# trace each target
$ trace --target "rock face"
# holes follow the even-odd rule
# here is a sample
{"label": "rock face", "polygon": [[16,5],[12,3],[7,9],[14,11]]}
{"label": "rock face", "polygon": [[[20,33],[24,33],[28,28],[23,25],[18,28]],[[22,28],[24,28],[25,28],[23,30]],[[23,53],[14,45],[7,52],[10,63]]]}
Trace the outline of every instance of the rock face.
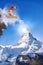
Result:
{"label": "rock face", "polygon": [[31,54],[25,55],[19,55],[16,60],[16,64],[14,65],[43,65],[43,56],[42,55],[30,53]]}
{"label": "rock face", "polygon": [[4,22],[1,23],[0,21],[0,29],[6,29],[6,26]]}
{"label": "rock face", "polygon": [[2,30],[7,28],[5,24],[2,20],[1,17],[2,17],[0,13],[0,34],[1,36],[3,32],[4,31]]}

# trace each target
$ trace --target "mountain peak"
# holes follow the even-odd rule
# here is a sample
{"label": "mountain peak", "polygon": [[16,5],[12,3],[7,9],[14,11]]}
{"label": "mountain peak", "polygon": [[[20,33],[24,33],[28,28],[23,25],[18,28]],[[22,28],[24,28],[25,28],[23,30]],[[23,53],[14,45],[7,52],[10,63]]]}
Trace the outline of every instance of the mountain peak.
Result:
{"label": "mountain peak", "polygon": [[[19,40],[18,45],[15,46],[9,45],[8,46],[0,46],[0,62],[2,62],[1,65],[6,65],[7,63],[13,63],[14,62],[14,64],[18,55],[21,55],[22,54],[22,55],[26,55],[30,53],[39,53],[40,52],[43,53],[43,44],[35,38],[33,37],[29,30],[27,29],[27,31],[23,34],[20,40]],[[12,64],[9,64],[9,65],[12,65]],[[7,62],[7,63],[6,62]],[[4,63],[4,64],[3,63]],[[6,64],[5,63],[6,63]]]}
{"label": "mountain peak", "polygon": [[18,43],[20,44],[23,43],[29,43],[30,40],[34,38],[33,37],[29,30],[30,29],[26,29],[26,30],[22,36]]}

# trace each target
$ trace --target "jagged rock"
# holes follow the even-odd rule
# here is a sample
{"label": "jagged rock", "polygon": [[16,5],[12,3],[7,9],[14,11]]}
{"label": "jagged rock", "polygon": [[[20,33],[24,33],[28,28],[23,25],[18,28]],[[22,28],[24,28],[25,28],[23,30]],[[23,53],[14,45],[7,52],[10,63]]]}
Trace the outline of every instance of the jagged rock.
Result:
{"label": "jagged rock", "polygon": [[6,27],[5,23],[1,23],[0,21],[0,35],[2,35],[3,29],[6,29]]}
{"label": "jagged rock", "polygon": [[33,55],[31,52],[29,55],[19,55],[16,60],[16,64],[14,65],[43,65],[43,56],[38,54],[34,54],[34,56],[33,57],[30,55]]}

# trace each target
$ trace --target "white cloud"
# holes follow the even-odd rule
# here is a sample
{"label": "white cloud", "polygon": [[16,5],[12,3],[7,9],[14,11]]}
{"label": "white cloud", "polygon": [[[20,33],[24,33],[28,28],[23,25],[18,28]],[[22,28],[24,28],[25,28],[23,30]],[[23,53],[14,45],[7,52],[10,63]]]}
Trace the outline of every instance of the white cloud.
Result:
{"label": "white cloud", "polygon": [[16,14],[17,18],[18,19],[11,19],[13,18],[10,19],[9,17],[9,19],[5,16],[8,15],[8,11],[5,7],[4,9],[0,9],[2,17],[1,22],[4,22],[6,25],[11,24],[15,24],[17,21],[19,23],[18,30],[17,30],[20,35],[21,35],[27,31],[27,27],[29,27],[24,23],[23,19],[22,21],[18,14]]}
{"label": "white cloud", "polygon": [[6,25],[11,24],[12,24],[18,21],[19,23],[18,19],[19,21],[19,17],[16,19],[9,18],[5,17],[8,15],[8,11],[5,7],[4,9],[0,9],[1,14],[0,12],[1,16],[2,14],[1,22],[4,22]]}
{"label": "white cloud", "polygon": [[33,27],[30,27],[33,25],[29,23],[29,25],[25,24],[24,20],[21,20],[21,19],[18,14],[17,11],[12,13],[15,13],[13,14],[17,16],[17,19],[15,19],[9,18],[9,19],[5,16],[8,15],[8,11],[7,8],[2,9],[0,8],[1,13],[2,17],[1,21],[2,20],[1,22],[4,22],[6,25],[7,27],[9,23],[10,24],[12,25],[16,23],[17,21],[19,24],[19,25],[17,29],[17,32],[21,35],[25,33],[26,32],[27,32],[28,27],[29,29]]}
{"label": "white cloud", "polygon": [[22,23],[21,23],[18,28],[18,33],[21,35],[25,33],[27,33],[28,26],[26,24]]}

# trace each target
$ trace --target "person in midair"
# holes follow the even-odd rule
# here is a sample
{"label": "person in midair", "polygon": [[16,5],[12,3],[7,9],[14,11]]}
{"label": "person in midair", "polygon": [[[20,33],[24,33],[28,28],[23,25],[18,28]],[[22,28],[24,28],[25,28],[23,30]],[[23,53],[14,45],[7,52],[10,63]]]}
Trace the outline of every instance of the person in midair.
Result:
{"label": "person in midair", "polygon": [[14,15],[12,11],[15,10],[16,10],[16,6],[12,6],[8,9],[8,13],[11,17],[12,16]]}

